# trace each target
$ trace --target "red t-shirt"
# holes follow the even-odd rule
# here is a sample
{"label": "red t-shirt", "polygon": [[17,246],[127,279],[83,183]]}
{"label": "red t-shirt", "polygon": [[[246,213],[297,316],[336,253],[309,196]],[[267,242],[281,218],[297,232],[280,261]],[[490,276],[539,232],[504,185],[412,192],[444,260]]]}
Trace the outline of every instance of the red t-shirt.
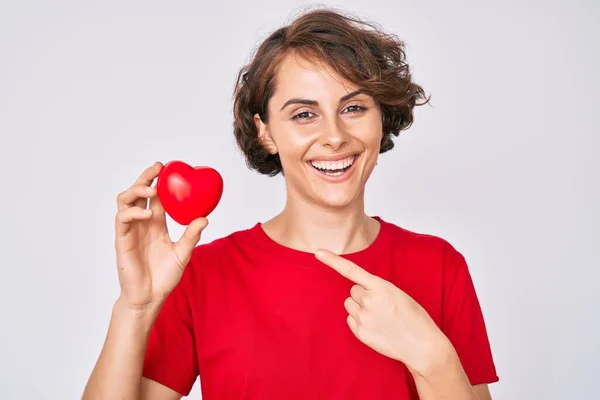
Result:
{"label": "red t-shirt", "polygon": [[[254,399],[369,399],[418,399],[413,379],[404,364],[380,354],[358,340],[347,325],[344,301],[350,294],[352,282],[316,259],[313,254],[284,247],[271,239],[258,223],[253,227],[196,247],[180,283],[168,297],[151,331],[142,374],[187,396],[199,374],[203,400]],[[465,259],[446,241],[435,236],[415,233],[378,218],[382,225],[376,240],[365,250],[343,256],[368,271],[396,285],[423,306],[452,343],[472,384],[490,383],[498,380],[481,310]]]}

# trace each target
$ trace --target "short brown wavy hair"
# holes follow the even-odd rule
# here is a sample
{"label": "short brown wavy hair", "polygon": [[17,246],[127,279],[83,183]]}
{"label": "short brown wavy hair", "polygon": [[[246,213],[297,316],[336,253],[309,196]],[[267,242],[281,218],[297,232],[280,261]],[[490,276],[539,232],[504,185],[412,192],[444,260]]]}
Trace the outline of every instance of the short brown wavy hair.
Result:
{"label": "short brown wavy hair", "polygon": [[393,149],[392,135],[397,136],[413,123],[413,107],[429,102],[422,87],[413,82],[405,53],[405,44],[394,35],[386,33],[374,23],[362,20],[355,16],[329,8],[306,11],[288,25],[280,28],[269,35],[260,45],[249,63],[241,68],[237,76],[233,98],[234,134],[237,144],[245,156],[248,167],[266,175],[274,176],[283,171],[278,154],[270,154],[258,138],[258,131],[252,116],[258,113],[264,123],[269,123],[268,103],[275,90],[277,68],[286,55],[295,53],[309,60],[324,62],[346,80],[356,85],[374,98],[381,108],[383,119],[383,133],[380,154]]}

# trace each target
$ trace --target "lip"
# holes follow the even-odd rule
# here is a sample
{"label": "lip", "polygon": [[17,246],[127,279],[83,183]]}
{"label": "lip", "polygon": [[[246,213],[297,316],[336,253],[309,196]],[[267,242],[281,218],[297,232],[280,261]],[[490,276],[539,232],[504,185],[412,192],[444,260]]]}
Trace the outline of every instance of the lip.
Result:
{"label": "lip", "polygon": [[325,159],[319,158],[311,159],[311,161],[335,161],[343,159],[353,155],[356,157],[351,167],[340,176],[332,176],[321,173],[314,168],[310,163],[310,160],[306,163],[308,168],[322,179],[328,182],[335,183],[339,183],[344,182],[349,179],[353,174],[362,155],[362,153],[351,153],[342,157],[336,156],[336,158]]}
{"label": "lip", "polygon": [[308,162],[315,161],[339,161],[347,158],[353,156],[360,156],[361,152],[350,152],[348,153],[331,155],[325,156],[321,156],[308,159],[307,163]]}

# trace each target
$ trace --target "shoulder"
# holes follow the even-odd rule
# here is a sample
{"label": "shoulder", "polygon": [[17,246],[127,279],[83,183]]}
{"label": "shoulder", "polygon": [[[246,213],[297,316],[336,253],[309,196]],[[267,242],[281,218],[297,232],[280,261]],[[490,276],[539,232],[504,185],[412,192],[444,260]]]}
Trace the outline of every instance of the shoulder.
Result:
{"label": "shoulder", "polygon": [[398,273],[395,277],[398,286],[424,307],[441,327],[443,315],[448,313],[448,307],[452,307],[452,304],[460,304],[471,292],[470,272],[464,256],[448,239],[434,234],[418,232],[388,222],[387,228],[390,233],[390,246],[395,257],[392,261],[398,266]]}
{"label": "shoulder", "polygon": [[182,280],[190,282],[198,281],[202,275],[212,268],[217,266],[224,258],[237,251],[236,249],[247,247],[252,245],[252,236],[254,233],[255,227],[236,230],[224,236],[196,245],[193,250],[189,261],[186,266]]}
{"label": "shoulder", "polygon": [[441,261],[447,261],[451,259],[463,257],[462,255],[450,241],[443,237],[434,234],[419,232],[391,222],[380,220],[388,232],[390,240],[390,244],[393,248],[402,250],[406,252],[410,255],[438,259]]}
{"label": "shoulder", "polygon": [[441,289],[445,286],[450,284],[461,276],[469,274],[467,262],[463,255],[448,239],[441,236],[429,233],[418,232],[396,224],[381,220],[387,230],[392,254],[404,264],[405,279],[413,280],[417,283],[427,282],[430,288],[437,287]]}
{"label": "shoulder", "polygon": [[223,257],[229,255],[237,249],[252,246],[254,241],[254,236],[256,233],[257,225],[247,228],[242,228],[234,231],[226,235],[198,245],[193,249],[190,261],[188,266],[193,269],[197,269],[199,265],[208,266],[213,264]]}

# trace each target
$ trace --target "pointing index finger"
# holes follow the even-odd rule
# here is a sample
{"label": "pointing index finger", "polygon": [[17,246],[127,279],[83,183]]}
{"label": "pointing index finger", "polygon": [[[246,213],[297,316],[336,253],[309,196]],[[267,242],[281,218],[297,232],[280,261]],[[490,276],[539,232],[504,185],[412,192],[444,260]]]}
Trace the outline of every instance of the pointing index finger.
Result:
{"label": "pointing index finger", "polygon": [[372,288],[375,285],[376,277],[356,264],[346,259],[326,250],[318,250],[315,254],[316,258],[338,272],[339,273],[352,281],[368,289]]}

